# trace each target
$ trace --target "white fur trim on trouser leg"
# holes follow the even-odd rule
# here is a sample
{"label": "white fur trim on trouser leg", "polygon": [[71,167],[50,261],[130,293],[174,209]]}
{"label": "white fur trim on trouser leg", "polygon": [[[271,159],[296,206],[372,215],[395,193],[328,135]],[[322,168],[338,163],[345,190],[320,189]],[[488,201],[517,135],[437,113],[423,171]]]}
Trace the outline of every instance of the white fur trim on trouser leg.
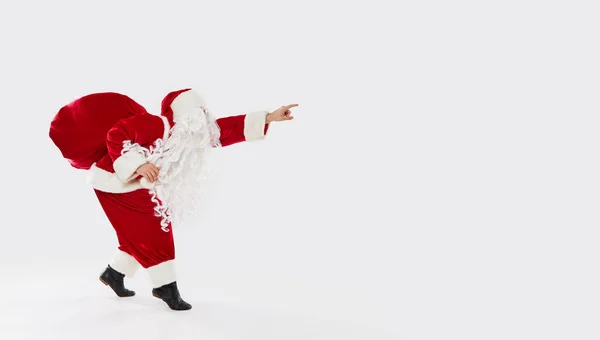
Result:
{"label": "white fur trim on trouser leg", "polygon": [[244,135],[246,141],[251,141],[263,139],[265,136],[266,117],[269,112],[267,111],[259,111],[246,114],[244,121]]}
{"label": "white fur trim on trouser leg", "polygon": [[110,265],[112,268],[128,277],[133,277],[138,270],[141,266],[134,257],[120,250],[117,250],[112,259]]}
{"label": "white fur trim on trouser leg", "polygon": [[157,288],[169,283],[176,281],[175,268],[175,260],[170,260],[161,263],[157,265],[146,268],[153,286],[153,288]]}

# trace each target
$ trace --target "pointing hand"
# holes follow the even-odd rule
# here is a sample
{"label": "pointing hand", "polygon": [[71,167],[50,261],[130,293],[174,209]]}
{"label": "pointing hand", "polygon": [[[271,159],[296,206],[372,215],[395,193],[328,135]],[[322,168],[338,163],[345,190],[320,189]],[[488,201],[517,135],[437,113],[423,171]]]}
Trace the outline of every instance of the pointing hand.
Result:
{"label": "pointing hand", "polygon": [[282,106],[276,110],[272,112],[269,113],[266,117],[266,123],[268,123],[276,121],[285,121],[294,119],[294,118],[291,114],[290,108],[296,107],[300,104],[292,104],[290,105]]}

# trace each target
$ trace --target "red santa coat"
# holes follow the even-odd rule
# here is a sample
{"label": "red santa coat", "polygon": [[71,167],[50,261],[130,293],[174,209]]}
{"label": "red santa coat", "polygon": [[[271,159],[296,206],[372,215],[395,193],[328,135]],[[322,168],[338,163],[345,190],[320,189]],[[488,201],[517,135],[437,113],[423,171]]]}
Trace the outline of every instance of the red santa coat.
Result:
{"label": "red santa coat", "polygon": [[[172,93],[173,97],[169,99],[160,116],[151,114],[141,114],[118,121],[108,132],[106,143],[109,152],[90,167],[88,181],[94,189],[103,209],[116,232],[119,243],[119,247],[110,264],[115,270],[132,277],[140,267],[147,269],[154,288],[175,281],[175,251],[173,239],[172,228],[161,229],[161,218],[156,216],[149,189],[153,186],[135,173],[137,168],[146,163],[146,159],[140,152],[133,150],[128,151],[127,146],[135,143],[149,150],[159,141],[166,141],[174,122],[173,116],[190,108],[205,104],[196,92],[185,90]],[[220,118],[216,122],[220,130],[220,146],[227,146],[242,142],[259,140],[265,138],[269,126],[265,121],[268,111],[260,111]]]}
{"label": "red santa coat", "polygon": [[[141,181],[139,176],[135,176],[136,169],[147,162],[139,152],[126,152],[122,154],[126,140],[148,149],[154,145],[158,139],[167,140],[171,125],[167,117],[148,114],[143,114],[119,121],[107,134],[107,141],[108,153],[91,167],[87,180],[94,188],[104,192],[115,193],[122,193],[131,192],[143,188],[150,189],[146,181]],[[266,136],[269,125],[265,123],[265,118],[269,111],[258,111],[245,114],[220,118],[215,120],[220,130],[220,142],[222,146],[228,146],[242,142],[260,140]]]}

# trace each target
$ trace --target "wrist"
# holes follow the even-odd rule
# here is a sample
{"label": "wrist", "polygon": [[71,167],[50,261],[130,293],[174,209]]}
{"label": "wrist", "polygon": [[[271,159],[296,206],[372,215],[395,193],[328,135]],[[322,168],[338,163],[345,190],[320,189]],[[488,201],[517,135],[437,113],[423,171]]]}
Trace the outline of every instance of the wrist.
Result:
{"label": "wrist", "polygon": [[268,113],[265,118],[265,124],[268,124],[272,122],[273,121],[272,117],[272,113]]}

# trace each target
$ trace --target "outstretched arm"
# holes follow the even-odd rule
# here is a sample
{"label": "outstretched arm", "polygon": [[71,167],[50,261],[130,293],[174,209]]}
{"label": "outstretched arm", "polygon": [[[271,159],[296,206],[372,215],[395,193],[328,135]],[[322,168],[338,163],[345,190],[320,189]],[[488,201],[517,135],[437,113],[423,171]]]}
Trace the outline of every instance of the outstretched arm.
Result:
{"label": "outstretched arm", "polygon": [[290,109],[299,105],[293,103],[292,105],[282,106],[273,112],[263,111],[259,111],[246,114],[220,118],[215,121],[220,129],[220,142],[222,146],[232,145],[238,143],[264,139],[268,131],[270,123],[277,121],[293,120]]}
{"label": "outstretched arm", "polygon": [[266,121],[267,111],[259,111],[240,115],[225,117],[217,119],[216,122],[220,130],[220,142],[221,146],[227,146],[247,141],[252,141],[262,139],[265,137],[268,130],[268,124]]}

